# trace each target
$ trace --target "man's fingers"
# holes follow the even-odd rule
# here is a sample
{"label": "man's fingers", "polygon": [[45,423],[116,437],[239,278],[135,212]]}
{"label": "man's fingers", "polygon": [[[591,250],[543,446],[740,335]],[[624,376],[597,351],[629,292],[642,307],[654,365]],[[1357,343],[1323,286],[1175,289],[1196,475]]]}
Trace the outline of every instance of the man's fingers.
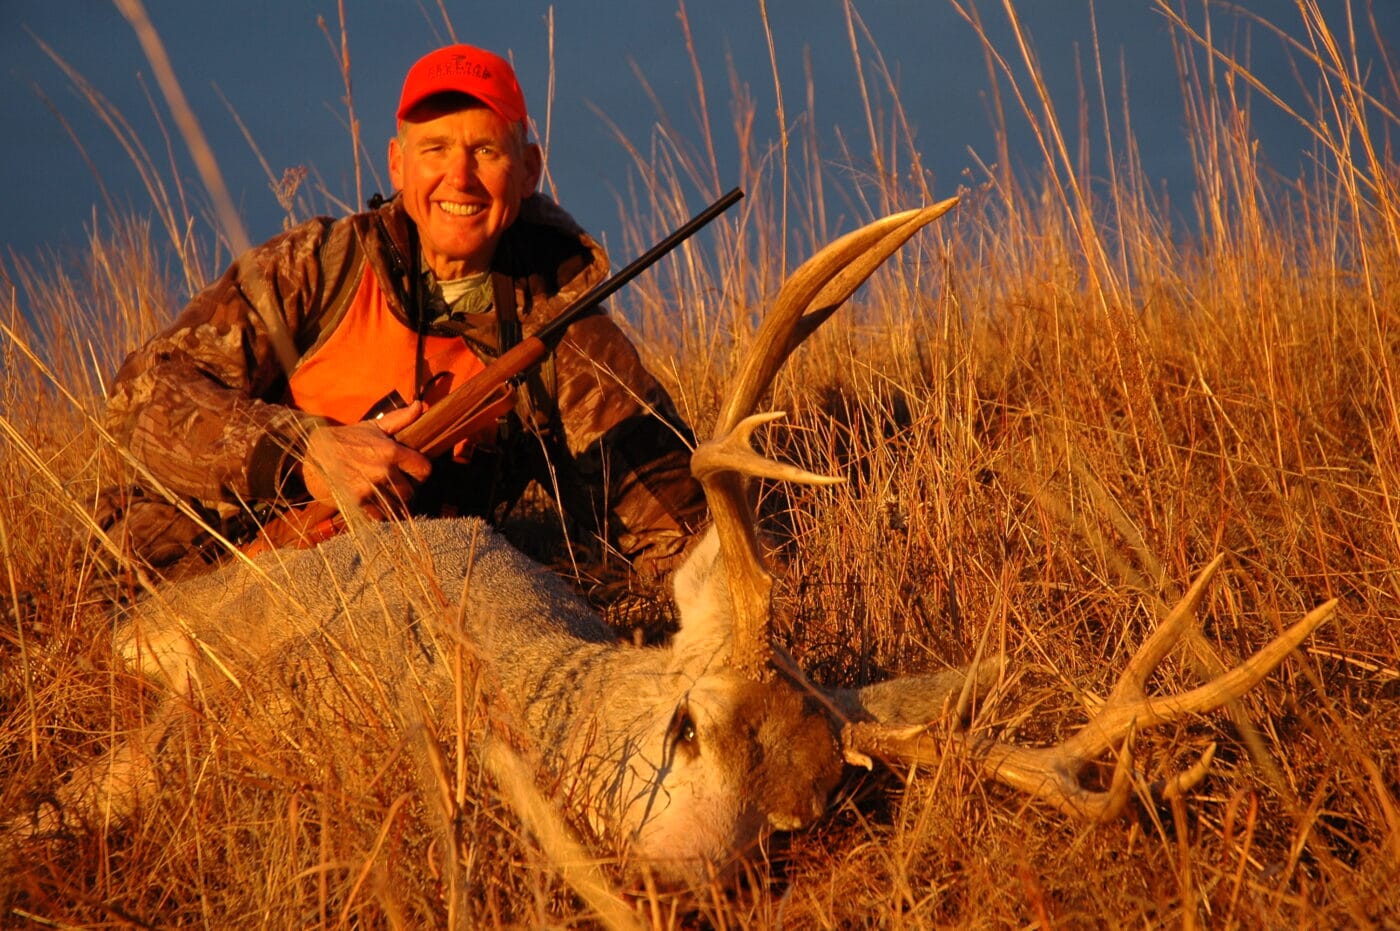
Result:
{"label": "man's fingers", "polygon": [[[414,483],[420,483],[427,480],[431,471],[431,461],[418,451],[400,444],[395,450],[390,467],[397,470]],[[398,432],[416,420],[426,409],[427,405],[419,399],[403,407],[386,413],[377,418],[374,422],[387,436],[392,437]]]}
{"label": "man's fingers", "polygon": [[415,400],[404,407],[389,411],[376,418],[373,422],[388,436],[392,436],[416,420],[426,408],[424,402]]}
{"label": "man's fingers", "polygon": [[411,495],[414,486],[428,480],[432,467],[431,461],[421,453],[394,441],[391,435],[420,416],[425,407],[420,401],[386,414],[380,419],[347,425],[317,428],[308,438],[302,473],[307,490],[314,498],[331,503],[338,497],[364,502],[374,495],[376,488],[392,488],[402,496]]}
{"label": "man's fingers", "polygon": [[401,447],[402,452],[395,464],[400,471],[419,484],[426,481],[431,472],[432,466],[431,461],[425,456],[418,452],[407,447]]}

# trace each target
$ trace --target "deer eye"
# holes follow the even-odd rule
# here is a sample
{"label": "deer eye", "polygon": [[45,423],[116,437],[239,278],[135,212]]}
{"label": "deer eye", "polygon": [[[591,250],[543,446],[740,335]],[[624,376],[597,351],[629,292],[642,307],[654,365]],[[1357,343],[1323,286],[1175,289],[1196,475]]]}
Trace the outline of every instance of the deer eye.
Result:
{"label": "deer eye", "polygon": [[683,704],[676,709],[668,730],[668,742],[674,752],[683,752],[689,755],[698,754],[698,735],[696,723],[689,710],[687,705]]}

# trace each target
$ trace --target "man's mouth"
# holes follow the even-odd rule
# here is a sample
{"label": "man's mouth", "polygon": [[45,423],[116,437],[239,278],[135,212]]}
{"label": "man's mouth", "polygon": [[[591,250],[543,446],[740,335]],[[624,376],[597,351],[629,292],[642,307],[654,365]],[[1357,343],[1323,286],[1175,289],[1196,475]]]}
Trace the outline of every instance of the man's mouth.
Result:
{"label": "man's mouth", "polygon": [[484,211],[485,207],[479,204],[464,204],[442,201],[438,201],[437,206],[445,212],[451,215],[461,217],[474,216]]}

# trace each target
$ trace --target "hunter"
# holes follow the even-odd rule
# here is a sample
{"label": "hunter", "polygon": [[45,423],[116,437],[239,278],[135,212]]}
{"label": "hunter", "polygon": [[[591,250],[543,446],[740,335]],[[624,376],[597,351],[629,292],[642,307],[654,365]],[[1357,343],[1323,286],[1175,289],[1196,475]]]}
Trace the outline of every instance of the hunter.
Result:
{"label": "hunter", "polygon": [[490,51],[454,44],[421,57],[406,74],[388,153],[389,177],[397,193],[343,219],[320,218],[303,223],[239,257],[223,276],[197,294],[170,327],[126,358],[110,387],[106,425],[155,481],[112,490],[98,506],[98,523],[136,566],[166,578],[201,570],[226,554],[209,529],[235,542],[248,541],[274,515],[299,502],[390,502],[390,509],[428,515],[471,514],[499,522],[534,480],[540,482],[589,541],[622,555],[642,577],[657,577],[669,569],[705,516],[704,497],[688,470],[690,432],[617,324],[601,309],[574,322],[560,345],[471,440],[433,462],[394,437],[432,404],[606,277],[610,263],[600,245],[555,203],[536,191],[542,168],[541,150],[528,139],[526,103],[511,65]]}

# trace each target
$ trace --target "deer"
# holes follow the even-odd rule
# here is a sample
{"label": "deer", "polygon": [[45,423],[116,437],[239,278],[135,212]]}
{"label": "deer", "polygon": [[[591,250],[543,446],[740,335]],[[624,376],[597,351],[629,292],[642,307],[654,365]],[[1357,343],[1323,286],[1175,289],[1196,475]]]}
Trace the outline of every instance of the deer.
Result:
{"label": "deer", "polygon": [[[283,679],[290,713],[316,715],[368,667],[388,700],[414,719],[449,713],[464,653],[477,665],[496,708],[508,711],[539,753],[538,779],[550,781],[595,849],[666,884],[696,886],[728,875],[773,832],[797,831],[821,819],[849,767],[930,765],[952,751],[987,775],[1076,818],[1094,822],[1120,817],[1132,795],[1131,744],[1137,732],[1225,706],[1262,682],[1333,613],[1335,600],[1313,609],[1244,661],[1196,688],[1177,694],[1149,694],[1148,680],[1170,650],[1191,630],[1199,603],[1223,556],[1209,564],[1134,656],[1103,706],[1078,731],[1052,747],[1026,747],[960,730],[941,735],[932,726],[974,689],[986,689],[1003,673],[1004,658],[852,688],[819,688],[773,639],[774,578],[759,532],[752,492],[756,479],[831,486],[841,480],[762,455],[754,434],[785,415],[759,406],[785,360],[910,238],[953,208],[956,198],[876,220],[828,244],[787,277],[763,318],[707,440],[694,450],[691,466],[706,493],[711,519],[670,581],[679,627],[667,643],[639,645],[625,641],[560,577],[524,556],[486,523],[469,517],[363,522],[311,549],[273,551],[233,561],[206,575],[164,585],[126,609],[117,624],[116,649],[125,664],[163,690],[161,709],[144,729],[73,773],[42,810],[11,820],[10,831],[31,834],[127,818],[155,788],[163,737],[192,703],[222,687],[243,688],[265,675]],[[1167,793],[1184,793],[1206,778],[1213,749],[1169,782]],[[1116,761],[1106,789],[1086,787],[1083,772],[1112,753]]]}

